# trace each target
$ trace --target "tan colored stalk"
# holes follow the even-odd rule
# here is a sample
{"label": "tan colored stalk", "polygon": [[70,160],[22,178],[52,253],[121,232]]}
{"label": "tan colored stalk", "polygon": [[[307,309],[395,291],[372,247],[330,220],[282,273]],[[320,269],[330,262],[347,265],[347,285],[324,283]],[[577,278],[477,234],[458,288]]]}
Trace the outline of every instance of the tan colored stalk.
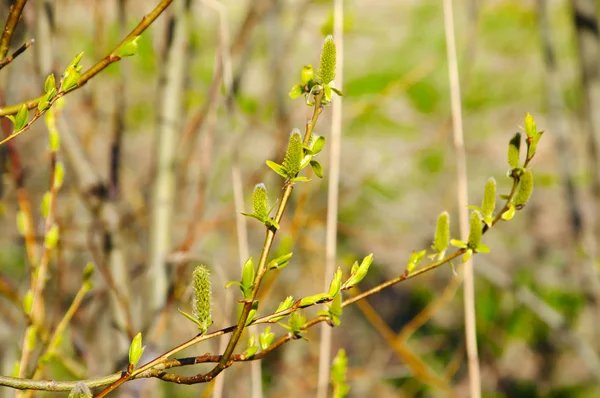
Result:
{"label": "tan colored stalk", "polygon": [[[328,289],[331,278],[335,271],[336,263],[338,209],[341,147],[342,121],[342,99],[340,95],[332,104],[332,119],[330,143],[330,160],[328,190],[326,233],[326,261],[324,275],[324,292]],[[329,378],[331,362],[332,338],[333,329],[328,324],[322,323],[320,333],[319,368],[318,372],[317,393],[317,398],[326,398],[329,385]],[[334,0],[334,35],[337,53],[336,72],[336,86],[343,91],[343,69],[344,63],[343,54],[343,20],[344,16],[343,7],[343,0]]]}
{"label": "tan colored stalk", "polygon": [[[447,51],[453,126],[454,147],[456,156],[457,178],[457,196],[459,212],[459,222],[461,239],[466,239],[469,232],[468,209],[468,197],[467,176],[466,155],[464,146],[461,101],[460,86],[454,28],[452,0],[443,0],[445,34]],[[471,259],[464,264],[464,286],[463,290],[464,298],[465,331],[469,376],[470,398],[481,398],[481,388],[479,362],[478,357],[476,335],[473,260]]]}

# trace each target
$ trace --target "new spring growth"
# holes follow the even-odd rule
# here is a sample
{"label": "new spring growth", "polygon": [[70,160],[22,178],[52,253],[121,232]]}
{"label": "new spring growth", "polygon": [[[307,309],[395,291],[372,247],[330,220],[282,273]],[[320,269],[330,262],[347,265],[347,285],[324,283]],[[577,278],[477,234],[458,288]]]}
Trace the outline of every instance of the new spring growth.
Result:
{"label": "new spring growth", "polygon": [[50,74],[47,78],[45,82],[44,87],[45,95],[43,100],[38,103],[38,109],[41,113],[46,110],[50,107],[50,101],[52,101],[56,95],[57,92],[55,79],[54,74]]}
{"label": "new spring growth", "polygon": [[259,336],[259,345],[261,350],[263,351],[268,349],[272,343],[274,339],[275,335],[271,332],[271,328],[267,327]]}
{"label": "new spring growth", "polygon": [[212,323],[212,319],[211,315],[212,311],[212,296],[210,278],[210,273],[208,269],[205,265],[197,265],[193,272],[193,284],[194,296],[192,302],[192,308],[193,314],[196,319],[200,333],[205,333],[208,328]]}
{"label": "new spring growth", "polygon": [[320,65],[317,74],[317,81],[322,86],[323,92],[323,103],[328,104],[332,98],[332,91],[341,96],[343,94],[331,85],[335,77],[336,61],[336,47],[332,36],[327,36],[325,40],[321,54]]}
{"label": "new spring growth", "polygon": [[[275,313],[287,310],[288,309],[293,305],[294,301],[293,297],[289,295],[286,299],[279,304],[275,312]],[[276,317],[272,319],[274,322],[278,321],[283,318],[285,317],[283,316],[279,316],[281,317]]]}
{"label": "new spring growth", "polygon": [[265,184],[260,183],[255,186],[253,193],[253,213],[258,219],[263,221],[267,219],[269,215],[269,202],[267,194],[267,190]]}
{"label": "new spring growth", "polygon": [[295,311],[290,315],[287,326],[283,325],[294,335],[295,338],[299,338],[302,336],[300,335],[303,326],[306,321],[306,315],[301,311]]}
{"label": "new spring growth", "polygon": [[530,170],[524,170],[521,176],[518,188],[514,198],[514,206],[519,210],[525,206],[529,199],[532,193],[533,187],[533,176]]}
{"label": "new spring growth", "polygon": [[470,227],[468,239],[468,244],[467,242],[468,247],[474,250],[480,245],[482,236],[482,227],[481,220],[480,216],[478,212],[472,212],[470,216]]}
{"label": "new spring growth", "polygon": [[482,202],[482,210],[483,220],[486,225],[491,226],[492,221],[493,221],[496,202],[496,180],[492,177],[490,177],[487,182],[485,187],[484,194]]}
{"label": "new spring growth", "polygon": [[[204,265],[199,265],[195,267],[192,276],[192,285],[194,293],[192,300],[192,315],[189,314],[179,309],[179,312],[191,321],[195,323],[198,327],[200,334],[204,334],[212,323],[212,295],[209,269]],[[231,281],[227,286],[231,284]],[[239,282],[234,283],[239,284]]]}
{"label": "new spring growth", "polygon": [[343,398],[347,395],[350,390],[349,386],[346,383],[347,361],[347,357],[345,353],[344,349],[340,349],[337,354],[333,361],[331,368],[331,381],[333,388],[333,398]]}
{"label": "new spring growth", "polygon": [[13,129],[15,133],[23,129],[28,123],[28,109],[27,105],[23,104],[19,110],[16,115],[7,115],[6,117],[10,119],[13,124]]}
{"label": "new spring growth", "polygon": [[129,364],[134,368],[137,364],[143,353],[145,348],[142,344],[142,334],[138,333],[133,339],[130,345],[129,352]]}
{"label": "new spring growth", "polygon": [[[410,256],[407,262],[406,272],[409,274],[413,272],[416,268],[425,255],[426,254],[426,250],[421,250],[423,251],[413,251]],[[435,253],[434,257],[438,257],[440,255]]]}
{"label": "new spring growth", "polygon": [[372,262],[373,258],[373,254],[369,254],[369,255],[365,257],[359,265],[358,262],[354,263],[351,270],[351,274],[348,280],[344,284],[342,288],[344,289],[348,289],[354,286],[360,282],[366,275]]}
{"label": "new spring growth", "polygon": [[443,258],[444,255],[449,245],[450,239],[450,225],[449,216],[448,212],[442,212],[438,218],[432,247],[435,251],[438,258]]}
{"label": "new spring growth", "polygon": [[527,160],[531,160],[536,153],[537,145],[544,131],[538,133],[537,129],[536,124],[532,116],[527,112],[525,119],[525,130],[527,137],[527,143],[528,147],[527,156]]}
{"label": "new spring growth", "polygon": [[78,63],[82,60],[83,52],[79,53],[67,67],[63,75],[60,88],[60,91],[66,92],[74,88],[78,85],[78,81],[80,77],[82,66]]}
{"label": "new spring growth", "polygon": [[332,299],[331,303],[327,305],[327,311],[318,311],[317,314],[319,316],[324,316],[328,318],[327,323],[331,326],[339,326],[341,322],[342,308],[342,295],[343,294],[339,293]]}
{"label": "new spring growth", "polygon": [[521,133],[517,132],[511,139],[509,142],[508,153],[508,163],[511,169],[515,169],[519,167],[520,157]]}
{"label": "new spring growth", "polygon": [[329,298],[334,298],[340,292],[342,280],[342,272],[341,268],[338,267],[330,284],[328,295]]}
{"label": "new spring growth", "polygon": [[88,386],[82,382],[78,382],[70,392],[68,396],[68,398],[92,398],[93,396]]}
{"label": "new spring growth", "polygon": [[256,338],[254,333],[252,333],[249,338],[248,342],[248,346],[246,350],[245,350],[243,354],[245,358],[249,358],[255,355],[259,348],[256,344]]}
{"label": "new spring growth", "polygon": [[232,285],[237,285],[239,286],[243,296],[246,299],[250,299],[251,295],[254,284],[255,270],[252,257],[250,257],[245,263],[242,270],[242,277],[240,281],[232,281],[228,282],[225,286],[227,288]]}
{"label": "new spring growth", "polygon": [[300,165],[304,156],[302,144],[302,137],[300,132],[298,129],[294,129],[291,133],[287,149],[282,165],[286,171],[287,177],[292,178],[296,176],[300,170]]}
{"label": "new spring growth", "polygon": [[287,179],[294,181],[306,181],[307,179],[303,177],[295,177],[301,169],[301,164],[304,157],[304,148],[301,135],[299,129],[294,129],[290,136],[287,149],[284,158],[283,163],[280,165],[267,159],[266,164],[279,175]]}
{"label": "new spring growth", "polygon": [[325,85],[330,83],[334,80],[335,76],[336,60],[336,48],[335,43],[332,36],[330,35],[325,38],[322,50],[320,59],[320,63],[317,74],[317,79],[321,85]]}
{"label": "new spring growth", "polygon": [[137,54],[138,48],[138,41],[140,37],[139,35],[135,36],[126,42],[118,48],[115,54],[116,55],[121,58],[132,56]]}

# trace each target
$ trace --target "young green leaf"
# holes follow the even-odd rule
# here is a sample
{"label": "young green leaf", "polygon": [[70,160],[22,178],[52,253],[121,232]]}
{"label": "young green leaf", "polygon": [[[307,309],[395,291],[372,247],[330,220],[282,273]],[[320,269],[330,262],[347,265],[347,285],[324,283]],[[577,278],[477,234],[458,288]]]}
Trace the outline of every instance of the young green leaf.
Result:
{"label": "young green leaf", "polygon": [[301,308],[307,307],[320,303],[327,301],[330,299],[329,295],[325,293],[320,293],[314,295],[308,296],[301,299],[299,306]]}
{"label": "young green leaf", "polygon": [[252,333],[249,338],[248,342],[248,346],[243,355],[244,355],[245,358],[249,358],[255,355],[258,350],[258,346],[256,346],[256,340],[255,335],[256,334]]}
{"label": "young green leaf", "polygon": [[53,73],[51,73],[47,78],[45,81],[44,88],[44,92],[47,93],[56,88],[56,84],[55,77]]}
{"label": "young green leaf", "polygon": [[240,287],[244,298],[248,299],[251,297],[251,293],[253,288],[255,275],[255,270],[252,257],[250,257],[245,263],[243,267],[242,276]]}
{"label": "young green leaf", "polygon": [[[284,311],[290,308],[291,308],[294,303],[294,300],[292,296],[288,296],[284,301],[279,304],[275,312],[279,312]],[[273,318],[273,321],[277,321],[283,318],[285,316],[280,316],[282,317],[277,317]]]}
{"label": "young green leaf", "polygon": [[451,243],[452,246],[457,247],[463,249],[468,247],[468,245],[466,242],[456,239],[451,239],[450,243]]}
{"label": "young green leaf", "polygon": [[304,90],[303,86],[299,84],[297,84],[293,86],[289,93],[289,97],[292,99],[295,99],[299,97],[303,94]]}
{"label": "young green leaf", "polygon": [[327,36],[325,39],[322,50],[321,55],[319,68],[317,74],[318,81],[322,84],[328,84],[335,79],[336,59],[336,47],[332,36]]}
{"label": "young green leaf", "polygon": [[534,137],[537,133],[536,124],[533,118],[530,113],[527,113],[525,119],[525,131],[528,137]]}
{"label": "young green leaf", "polygon": [[271,328],[267,327],[259,336],[259,341],[260,349],[263,351],[268,349],[272,343],[275,335],[271,332]]}
{"label": "young green leaf", "polygon": [[14,125],[14,131],[19,131],[21,130],[27,125],[28,121],[28,109],[27,105],[23,104],[20,108],[15,117],[10,116],[9,118],[13,121]]}
{"label": "young green leaf", "polygon": [[330,284],[328,295],[329,298],[333,298],[340,292],[342,280],[342,272],[341,268],[338,267]]}
{"label": "young green leaf", "polygon": [[301,311],[294,311],[290,316],[288,322],[288,328],[293,335],[298,338],[300,335],[303,326],[306,321],[306,315]]}
{"label": "young green leaf", "polygon": [[142,334],[138,333],[134,338],[131,343],[129,350],[129,363],[135,367],[142,355],[145,349],[142,345]]}
{"label": "young green leaf", "polygon": [[321,165],[318,161],[314,160],[312,160],[311,159],[310,164],[316,176],[323,179],[323,170]]}
{"label": "young green leaf", "polygon": [[266,162],[267,166],[277,173],[278,174],[283,177],[286,178],[288,177],[286,169],[280,165],[272,161],[268,160]]}
{"label": "young green leaf", "polygon": [[508,153],[508,163],[512,170],[519,167],[520,157],[521,133],[517,132],[511,139],[509,142]]}
{"label": "young green leaf", "polygon": [[418,252],[414,251],[412,252],[407,263],[407,271],[409,274],[414,271],[414,270],[426,254],[426,250],[418,251]]}
{"label": "young green leaf", "polygon": [[514,217],[515,211],[516,210],[514,205],[510,205],[508,209],[502,214],[502,219],[507,221],[512,219]]}
{"label": "young green leaf", "polygon": [[364,258],[361,264],[356,267],[353,266],[353,270],[350,277],[344,285],[345,290],[354,286],[364,279],[372,263],[373,258],[373,254],[370,254]]}
{"label": "young green leaf", "polygon": [[318,155],[316,154],[320,153],[324,146],[326,141],[324,137],[312,133],[309,146],[311,151],[313,155]]}
{"label": "young green leaf", "polygon": [[132,56],[137,54],[138,50],[138,41],[140,37],[139,35],[135,36],[126,42],[117,49],[115,55],[119,56],[121,58]]}
{"label": "young green leaf", "polygon": [[294,253],[288,253],[286,254],[281,256],[275,259],[270,261],[268,264],[267,269],[272,270],[277,269],[281,269],[287,266],[293,254]]}
{"label": "young green leaf", "polygon": [[310,63],[309,65],[305,65],[302,69],[301,74],[301,80],[304,85],[307,85],[313,80],[314,76],[314,71],[313,67]]}
{"label": "young green leaf", "polygon": [[80,73],[74,65],[69,65],[65,71],[63,77],[61,87],[61,91],[66,92],[76,87],[80,76]]}

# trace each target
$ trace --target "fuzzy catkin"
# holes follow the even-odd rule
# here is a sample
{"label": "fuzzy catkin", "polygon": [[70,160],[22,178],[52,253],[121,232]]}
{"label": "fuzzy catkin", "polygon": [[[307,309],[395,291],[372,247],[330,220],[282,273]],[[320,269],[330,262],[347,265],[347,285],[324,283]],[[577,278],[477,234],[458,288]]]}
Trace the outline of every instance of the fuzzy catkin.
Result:
{"label": "fuzzy catkin", "polygon": [[199,328],[203,334],[212,323],[212,296],[210,278],[210,273],[208,269],[205,265],[197,265],[193,272],[193,286],[194,294],[192,304],[192,309],[194,317],[199,321]]}

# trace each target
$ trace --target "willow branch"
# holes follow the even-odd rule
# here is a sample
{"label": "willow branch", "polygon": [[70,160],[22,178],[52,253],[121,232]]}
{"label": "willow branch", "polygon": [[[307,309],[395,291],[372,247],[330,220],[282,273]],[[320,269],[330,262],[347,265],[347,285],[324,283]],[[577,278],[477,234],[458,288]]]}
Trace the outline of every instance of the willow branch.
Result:
{"label": "willow branch", "polygon": [[[137,26],[105,57],[81,75],[76,86],[72,89],[68,91],[69,93],[82,87],[91,79],[103,70],[109,65],[122,59],[116,54],[120,47],[134,37],[142,34],[161,14],[174,0],[162,0],[149,14],[145,15]],[[32,109],[36,107],[40,101],[44,99],[44,94],[36,98],[17,104],[0,108],[0,117],[17,113],[24,104],[27,105],[28,109]]]}
{"label": "willow branch", "polygon": [[5,58],[0,61],[0,70],[10,63],[17,57],[30,47],[35,41],[34,39],[30,39],[22,45],[14,52],[8,57]]}
{"label": "willow branch", "polygon": [[8,52],[13,34],[27,0],[16,0],[14,4],[10,6],[10,10],[0,41],[0,59],[4,59]]}

